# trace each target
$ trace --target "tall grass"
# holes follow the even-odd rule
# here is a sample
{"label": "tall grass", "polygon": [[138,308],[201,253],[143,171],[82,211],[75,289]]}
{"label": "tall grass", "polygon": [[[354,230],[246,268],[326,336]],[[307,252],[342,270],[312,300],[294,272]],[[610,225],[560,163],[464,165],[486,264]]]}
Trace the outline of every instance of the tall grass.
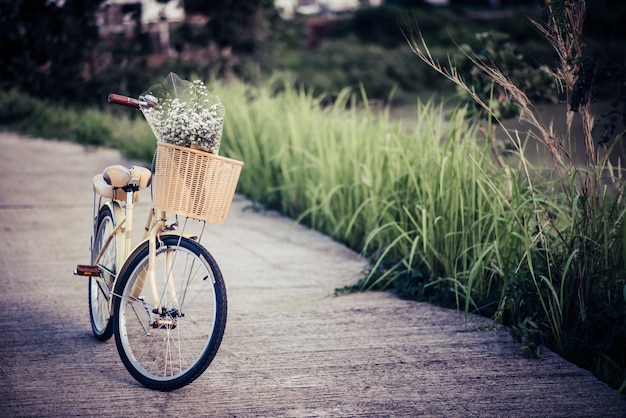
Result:
{"label": "tall grass", "polygon": [[432,102],[418,102],[411,130],[391,120],[388,108],[376,108],[361,91],[358,99],[348,89],[330,100],[281,82],[253,88],[236,82],[213,86],[228,108],[222,151],[246,162],[246,172],[240,181],[240,190],[253,198],[307,224],[364,253],[372,259],[373,269],[360,285],[364,288],[393,286],[406,296],[418,296],[474,311],[495,312],[503,290],[523,252],[524,226],[515,217],[528,218],[533,212],[527,194],[514,170],[502,171],[491,162],[488,143],[479,144],[476,127],[466,121],[464,110],[459,109],[449,114],[442,105]]}
{"label": "tall grass", "polygon": [[[506,316],[516,336],[526,341],[526,348],[533,352],[538,344],[546,344],[563,356],[594,371],[623,391],[626,386],[626,355],[623,350],[626,345],[626,288],[624,270],[626,240],[624,236],[626,209],[623,199],[624,186],[622,169],[612,166],[609,158],[611,147],[595,143],[593,136],[593,114],[591,110],[590,87],[584,84],[583,23],[585,15],[585,2],[581,0],[552,1],[547,8],[547,22],[536,25],[554,48],[559,59],[552,72],[558,85],[562,86],[568,104],[566,132],[555,132],[550,124],[544,122],[529,98],[517,83],[495,65],[470,55],[469,59],[511,98],[522,111],[522,119],[535,129],[535,139],[544,145],[552,158],[554,182],[548,183],[530,169],[522,149],[519,137],[502,129],[517,151],[534,215],[525,225],[523,239],[524,252],[510,287],[502,294],[500,315]],[[416,54],[428,65],[462,89],[499,124],[504,127],[488,104],[480,98],[451,63],[443,65],[433,58],[420,33],[409,35],[409,43]],[[572,153],[574,140],[571,127],[575,117],[580,118],[586,159],[583,166],[576,166]],[[623,132],[615,138],[613,145],[622,138]]]}

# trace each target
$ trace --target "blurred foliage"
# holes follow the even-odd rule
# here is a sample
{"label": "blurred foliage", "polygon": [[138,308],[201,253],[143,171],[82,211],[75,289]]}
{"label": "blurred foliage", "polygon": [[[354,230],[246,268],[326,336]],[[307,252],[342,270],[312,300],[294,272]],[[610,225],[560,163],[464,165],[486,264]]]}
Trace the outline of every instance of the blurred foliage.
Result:
{"label": "blurred foliage", "polygon": [[626,3],[622,0],[593,0],[588,2],[584,27],[584,31],[589,40],[602,40],[611,42],[617,40],[623,41],[626,37],[626,25],[624,25],[624,18],[626,15]]}
{"label": "blurred foliage", "polygon": [[[519,109],[507,94],[502,87],[493,84],[487,75],[478,66],[495,66],[510,77],[527,95],[535,104],[544,102],[557,103],[559,99],[555,80],[549,68],[544,67],[531,66],[525,56],[519,52],[516,46],[510,42],[510,37],[505,34],[491,31],[479,33],[475,35],[481,46],[479,50],[474,50],[467,44],[462,44],[455,60],[457,70],[463,75],[465,80],[484,103],[489,103],[490,111],[498,118],[507,119],[519,116]],[[470,116],[477,114],[484,118],[488,116],[483,108],[476,103],[466,90],[458,88],[457,91],[462,102],[469,104]]]}
{"label": "blurred foliage", "polygon": [[184,6],[186,13],[194,13],[206,15],[209,21],[206,27],[213,41],[221,48],[230,47],[236,52],[251,53],[265,44],[269,36],[273,22],[279,18],[275,9],[273,0],[229,0],[217,1],[195,0],[184,0]]}
{"label": "blurred foliage", "polygon": [[358,88],[361,84],[372,98],[387,99],[394,90],[398,89],[394,97],[399,100],[408,98],[399,96],[423,91],[424,86],[428,86],[428,92],[432,94],[436,88],[445,88],[445,82],[433,78],[431,73],[424,67],[418,67],[416,58],[407,46],[388,50],[376,44],[367,44],[361,45],[353,38],[346,38],[337,41],[326,43],[319,48],[302,57],[297,68],[290,68],[297,74],[296,83],[310,87],[319,93],[328,92],[335,94],[346,87]]}
{"label": "blurred foliage", "polygon": [[[542,10],[532,2],[522,8],[493,9],[491,14],[459,6],[437,7],[419,1],[387,1],[385,6],[364,8],[352,14],[332,18],[300,16],[293,20],[280,20],[271,0],[184,0],[187,13],[205,14],[206,20],[189,20],[170,28],[170,38],[174,56],[159,56],[153,49],[154,40],[138,26],[131,38],[128,34],[107,35],[98,40],[94,14],[102,0],[53,2],[45,0],[0,1],[0,19],[8,35],[0,46],[0,87],[3,91],[15,87],[34,96],[84,104],[103,104],[111,91],[137,96],[147,87],[161,80],[164,74],[174,71],[184,77],[194,76],[203,79],[236,77],[255,84],[281,74],[292,74],[299,85],[317,92],[337,95],[343,88],[362,86],[372,100],[389,100],[392,96],[395,104],[413,103],[416,96],[453,95],[453,85],[436,76],[412,54],[406,40],[416,29],[424,36],[437,60],[454,59],[467,80],[472,80],[483,95],[491,94],[489,81],[481,77],[458,49],[477,52],[484,58],[510,71],[511,76],[540,95],[554,100],[548,75],[540,71],[538,63],[553,62],[554,53],[530,21],[543,19]],[[623,65],[615,65],[623,55],[626,33],[616,16],[625,6],[610,0],[599,0],[590,8],[587,26],[589,55],[600,57],[588,73],[598,84],[593,92],[595,96],[615,96],[623,79]],[[496,91],[496,96],[503,115],[514,112]],[[618,126],[622,113],[607,116],[606,124]]]}
{"label": "blurred foliage", "polygon": [[0,44],[0,85],[1,89],[18,88],[23,91],[60,100],[75,99],[80,96],[82,73],[98,38],[94,14],[103,0],[67,0],[60,2],[45,0],[0,0],[0,25],[3,30],[3,38]]}
{"label": "blurred foliage", "polygon": [[[341,87],[363,85],[370,98],[387,99],[391,91],[396,90],[395,99],[402,102],[414,96],[426,97],[435,94],[451,95],[454,91],[452,85],[438,78],[415,58],[408,46],[407,39],[417,30],[427,39],[436,58],[445,62],[449,56],[464,59],[457,53],[460,43],[471,49],[489,49],[493,51],[501,45],[485,45],[485,40],[475,34],[486,31],[507,34],[510,51],[514,48],[524,53],[520,60],[531,57],[530,63],[541,57],[551,57],[552,53],[528,19],[519,19],[519,15],[526,12],[521,10],[511,17],[481,19],[468,17],[466,9],[426,6],[407,8],[391,6],[358,10],[352,18],[339,23],[333,22],[324,30],[318,29],[324,36],[324,40],[301,52],[299,60],[294,60],[288,70],[298,75],[298,82],[319,91],[332,92],[340,91]],[[505,53],[491,54],[494,59],[506,58]],[[468,78],[471,68],[466,66]],[[529,62],[524,62],[525,69],[529,67]]]}

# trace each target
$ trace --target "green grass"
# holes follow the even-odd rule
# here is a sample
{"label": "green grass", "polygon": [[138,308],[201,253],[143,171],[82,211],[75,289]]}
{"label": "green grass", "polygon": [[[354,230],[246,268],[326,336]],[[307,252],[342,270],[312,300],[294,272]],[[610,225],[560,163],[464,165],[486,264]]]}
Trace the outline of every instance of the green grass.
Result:
{"label": "green grass", "polygon": [[364,93],[344,91],[329,103],[326,97],[317,96],[284,83],[270,84],[255,88],[235,82],[225,86],[213,86],[228,108],[222,149],[227,155],[247,161],[239,189],[257,201],[276,209],[317,229],[369,257],[372,262],[371,272],[360,284],[361,288],[393,288],[403,296],[430,301],[472,312],[495,314],[524,255],[525,220],[533,217],[533,207],[522,177],[515,169],[499,170],[491,160],[488,146],[481,144],[476,126],[466,120],[464,111],[460,109],[450,114],[439,103],[418,101],[411,130],[391,120],[388,108],[371,108]]}
{"label": "green grass", "polygon": [[155,139],[150,129],[142,117],[132,117],[130,110],[109,108],[103,109],[91,108],[81,109],[52,102],[33,98],[13,90],[3,93],[0,99],[0,124],[6,128],[11,129],[26,135],[44,138],[66,140],[87,146],[104,146],[118,149],[125,158],[147,161],[151,161],[156,147]]}

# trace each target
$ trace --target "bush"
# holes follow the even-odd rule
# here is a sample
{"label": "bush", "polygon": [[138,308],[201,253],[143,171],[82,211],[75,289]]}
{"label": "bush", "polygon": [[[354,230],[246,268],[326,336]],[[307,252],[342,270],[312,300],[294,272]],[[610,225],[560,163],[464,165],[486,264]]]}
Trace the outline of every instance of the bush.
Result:
{"label": "bush", "polygon": [[11,126],[29,117],[35,113],[39,104],[38,101],[30,97],[19,93],[16,89],[6,91],[0,93],[0,123],[6,125]]}
{"label": "bush", "polygon": [[0,97],[0,124],[10,129],[29,135],[38,137],[73,141],[83,145],[90,145],[116,147],[127,158],[150,162],[156,147],[156,141],[147,123],[141,118],[136,118],[130,109],[122,109],[124,112],[116,112],[114,108],[107,111],[90,108],[79,110],[65,106],[56,105],[44,100],[34,98],[16,91],[12,91]]}
{"label": "bush", "polygon": [[111,125],[101,116],[101,112],[94,110],[86,110],[78,115],[75,126],[72,130],[70,138],[77,143],[85,145],[110,145],[110,139],[113,125]]}
{"label": "bush", "polygon": [[[368,93],[368,97],[378,99],[388,99],[395,90],[395,97],[400,103],[414,100],[415,96],[427,97],[436,91],[440,93],[450,86],[428,73],[425,67],[420,68],[415,65],[418,61],[407,46],[399,47],[390,51],[376,45],[361,44],[353,38],[327,42],[318,49],[313,51],[304,58],[301,70],[297,71],[296,83],[319,93],[337,94],[346,87],[356,89],[361,85]],[[448,88],[448,93],[453,90]]]}

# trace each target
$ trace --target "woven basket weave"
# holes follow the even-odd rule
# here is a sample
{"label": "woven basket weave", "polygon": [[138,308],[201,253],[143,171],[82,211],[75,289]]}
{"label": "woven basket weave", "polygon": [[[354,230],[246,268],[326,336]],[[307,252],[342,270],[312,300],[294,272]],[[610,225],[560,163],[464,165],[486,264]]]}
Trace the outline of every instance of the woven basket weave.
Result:
{"label": "woven basket weave", "polygon": [[243,162],[219,156],[198,150],[174,145],[158,141],[157,146],[155,170],[152,187],[154,208],[168,212],[214,223],[223,224],[226,220],[243,164]]}

